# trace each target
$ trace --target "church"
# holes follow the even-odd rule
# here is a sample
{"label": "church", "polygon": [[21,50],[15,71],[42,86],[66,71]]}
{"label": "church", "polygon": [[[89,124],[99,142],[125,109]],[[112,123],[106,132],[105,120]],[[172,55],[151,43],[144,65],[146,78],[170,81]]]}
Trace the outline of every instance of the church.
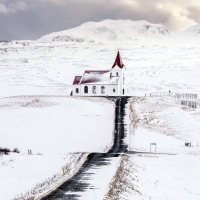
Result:
{"label": "church", "polygon": [[125,95],[125,77],[124,73],[125,71],[125,67],[122,61],[119,51],[118,52],[115,61],[111,69],[109,70],[85,70],[84,74],[81,76],[75,76],[73,83],[73,88],[72,95],[75,96],[121,96]]}

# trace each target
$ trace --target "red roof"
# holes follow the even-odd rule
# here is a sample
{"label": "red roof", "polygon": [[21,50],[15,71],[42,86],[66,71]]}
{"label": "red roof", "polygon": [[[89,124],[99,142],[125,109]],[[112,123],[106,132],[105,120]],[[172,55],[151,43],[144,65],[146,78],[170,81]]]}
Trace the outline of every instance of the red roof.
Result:
{"label": "red roof", "polygon": [[[103,75],[109,76],[109,80],[110,79],[110,70],[85,70],[85,72],[82,79],[80,84],[84,84],[93,83],[102,82],[102,78],[103,79],[106,77]],[[107,74],[108,72],[109,74]]]}
{"label": "red roof", "polygon": [[111,70],[85,70],[85,73],[83,75],[79,84],[106,84],[113,85],[111,84],[115,85],[118,84],[119,78],[120,77],[112,77],[111,74]]}
{"label": "red roof", "polygon": [[121,58],[119,51],[118,51],[115,61],[112,67],[113,69],[117,64],[118,67],[122,69],[124,65]]}
{"label": "red roof", "polygon": [[85,70],[85,74],[92,74],[90,73],[97,74],[103,74],[111,71],[109,70]]}
{"label": "red roof", "polygon": [[82,77],[83,76],[75,76],[74,80],[73,85],[75,85],[79,84]]}

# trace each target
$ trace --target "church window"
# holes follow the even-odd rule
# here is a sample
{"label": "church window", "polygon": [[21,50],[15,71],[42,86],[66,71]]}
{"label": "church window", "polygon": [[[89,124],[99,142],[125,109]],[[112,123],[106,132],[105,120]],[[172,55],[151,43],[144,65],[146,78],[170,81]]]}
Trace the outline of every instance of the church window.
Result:
{"label": "church window", "polygon": [[105,94],[105,87],[103,85],[101,88],[101,93],[104,94]]}
{"label": "church window", "polygon": [[88,86],[85,86],[84,89],[84,93],[88,93]]}
{"label": "church window", "polygon": [[93,86],[92,90],[93,94],[96,94],[96,86]]}
{"label": "church window", "polygon": [[116,72],[116,76],[118,76],[118,72]]}
{"label": "church window", "polygon": [[79,88],[76,88],[76,93],[79,93]]}
{"label": "church window", "polygon": [[115,89],[113,89],[113,92],[115,92]]}

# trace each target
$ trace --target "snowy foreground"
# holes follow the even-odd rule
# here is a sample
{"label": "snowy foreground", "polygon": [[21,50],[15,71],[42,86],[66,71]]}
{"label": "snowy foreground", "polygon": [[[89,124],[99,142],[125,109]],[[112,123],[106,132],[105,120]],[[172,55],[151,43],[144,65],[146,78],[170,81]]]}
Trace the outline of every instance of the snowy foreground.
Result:
{"label": "snowy foreground", "polygon": [[[61,154],[41,155],[37,155],[17,154],[11,153],[7,155],[0,156],[0,178],[1,186],[0,195],[0,199],[5,200],[15,199],[27,199],[31,197],[36,197],[49,190],[55,186],[59,183],[73,175],[85,160],[87,155],[88,154],[76,153]],[[62,173],[62,167],[68,170],[65,176]]]}
{"label": "snowy foreground", "polygon": [[[133,98],[129,104],[129,117],[124,118],[129,127],[126,141],[129,146],[129,153],[117,158],[113,158],[109,161],[111,165],[93,169],[88,172],[94,174],[89,182],[97,189],[87,191],[80,199],[110,200],[115,199],[135,199],[140,200],[145,199],[178,200],[199,199],[200,194],[198,185],[200,184],[200,174],[199,169],[200,165],[200,161],[199,157],[200,153],[200,137],[199,133],[200,109],[196,110],[164,102],[151,98]],[[11,153],[9,156],[1,156],[1,171],[0,175],[2,180],[12,180],[12,184],[7,181],[4,185],[1,194],[3,199],[10,199],[14,194],[32,189],[39,191],[43,189],[42,193],[53,187],[64,179],[69,178],[81,165],[88,154],[56,154],[32,155],[23,154],[21,155]],[[69,169],[69,173],[64,178],[61,174],[61,166],[65,165]],[[150,153],[150,143],[157,143],[156,155],[154,146],[152,148],[152,153]],[[48,186],[44,184],[44,188],[40,186],[49,180],[55,184]],[[185,142],[191,142],[192,147],[185,147]],[[16,183],[20,181],[21,185],[16,187]],[[39,187],[32,187],[39,183]],[[102,108],[104,107],[106,103],[102,103]],[[55,178],[52,178],[52,174],[55,174]],[[100,105],[94,102],[94,104]]]}
{"label": "snowy foreground", "polygon": [[75,152],[104,152],[112,143],[113,134],[114,107],[112,103],[104,98],[91,98],[81,99],[67,97],[35,96],[20,96],[16,97],[4,98],[0,99],[0,110],[1,108],[0,116],[1,120],[0,125],[1,143],[6,147],[12,149],[16,147],[23,153],[28,153],[28,149],[31,149],[33,154],[41,154]]}
{"label": "snowy foreground", "polygon": [[[184,107],[180,107],[172,104],[168,104],[154,99],[136,98],[133,101],[130,107],[131,112],[130,116],[131,122],[130,128],[132,129],[128,138],[130,150],[139,152],[135,154],[123,155],[120,162],[120,166],[117,171],[110,185],[110,188],[105,199],[133,199],[140,200],[144,199],[177,200],[189,200],[187,199],[198,200],[200,197],[200,193],[199,189],[200,181],[200,156],[200,136],[199,132],[200,128],[200,109],[195,110]],[[157,152],[154,154],[156,148],[152,147],[153,154],[149,154],[150,150],[150,143],[157,143]],[[192,142],[192,147],[185,147],[185,142]]]}
{"label": "snowy foreground", "polygon": [[[55,186],[55,183],[58,183],[74,174],[84,161],[88,153],[75,153],[78,152],[105,152],[112,145],[113,133],[114,107],[112,103],[104,98],[76,98],[53,96],[19,96],[0,99],[0,134],[2,147],[6,147],[12,149],[16,147],[20,150],[20,154],[12,153],[8,155],[0,155],[0,199],[6,200],[12,199],[13,197],[34,189],[37,195]],[[67,172],[66,176],[62,176],[62,166]],[[31,149],[33,155],[28,155],[28,149]]]}
{"label": "snowy foreground", "polygon": [[[83,74],[83,70],[101,69],[111,69],[118,49],[119,49],[126,68],[125,80],[127,85],[127,95],[144,97],[146,93],[159,92],[183,92],[200,94],[200,47],[198,29],[199,25],[189,29],[184,32],[175,34],[162,25],[151,24],[145,21],[135,22],[128,20],[114,21],[109,19],[99,23],[89,23],[74,29],[45,36],[36,41],[20,41],[0,42],[0,147],[12,148],[19,148],[21,154],[0,155],[0,200],[10,200],[21,193],[40,194],[48,190],[73,175],[84,161],[89,152],[105,152],[112,145],[114,108],[112,104],[105,99],[93,98],[82,99],[67,97],[72,89],[71,85],[75,75]],[[141,153],[124,155],[119,159],[113,160],[113,166],[98,173],[94,182],[99,189],[95,195],[95,200],[103,196],[105,200],[110,199],[144,199],[193,200],[200,199],[200,193],[198,189],[200,182],[200,161],[199,157],[200,151],[200,111],[161,102],[151,99],[137,98],[130,107],[130,133],[126,139],[130,151],[136,151]],[[157,154],[149,154],[141,152],[149,152],[150,143],[157,143]],[[185,141],[193,143],[191,149],[184,146]],[[66,171],[66,175],[62,176],[62,166]],[[87,200],[93,195],[87,192]],[[28,149],[32,151],[33,155],[28,155]],[[105,176],[107,170],[110,176]]]}

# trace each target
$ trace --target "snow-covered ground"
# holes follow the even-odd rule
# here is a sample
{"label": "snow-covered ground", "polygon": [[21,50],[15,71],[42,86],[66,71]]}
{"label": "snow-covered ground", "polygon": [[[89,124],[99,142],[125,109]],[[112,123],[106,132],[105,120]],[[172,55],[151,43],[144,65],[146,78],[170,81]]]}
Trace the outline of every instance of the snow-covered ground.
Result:
{"label": "snow-covered ground", "polygon": [[[0,195],[0,199],[4,200],[17,199],[30,199],[38,196],[47,191],[58,184],[58,183],[74,174],[84,161],[87,154],[77,153],[43,155],[35,155],[19,154],[11,153],[8,155],[0,155],[0,182],[1,186]],[[65,169],[66,173],[64,176],[62,172],[62,167]]]}
{"label": "snow-covered ground", "polygon": [[[62,96],[19,96],[0,99],[0,146],[12,149],[16,147],[20,150],[20,154],[12,153],[0,156],[0,199],[8,200],[26,192],[30,192],[29,197],[35,193],[38,195],[53,187],[58,182],[70,177],[87,157],[75,152],[105,152],[112,144],[113,134],[114,104],[104,98],[77,98]],[[64,165],[68,173],[63,178],[61,169]],[[33,155],[27,155],[30,148]]]}
{"label": "snow-covered ground", "polygon": [[118,49],[119,48],[124,63],[126,67],[126,72],[127,94],[132,95],[144,95],[151,92],[166,92],[170,90],[173,92],[181,92],[196,93],[200,95],[200,83],[198,74],[200,73],[200,48],[199,44],[191,44],[190,46],[182,44],[176,45],[169,45],[165,44],[159,45],[131,44],[133,45],[108,45],[103,44],[101,45],[83,43],[79,44],[73,43],[46,43],[42,44],[38,43],[34,43],[27,46],[19,48],[12,44],[0,48],[7,49],[7,52],[1,52],[0,61],[0,88],[1,92],[0,96],[27,95],[69,95],[72,89],[71,85],[75,75],[83,74],[83,70],[100,69],[111,69],[113,63]]}
{"label": "snow-covered ground", "polygon": [[[130,141],[130,150],[145,151],[149,152],[150,147],[149,143],[157,143],[157,151],[160,153],[179,153],[198,154],[200,153],[200,132],[199,134],[200,126],[200,109],[194,109],[186,107],[168,103],[152,98],[147,99],[141,98],[136,102],[135,107],[135,113],[136,111],[139,126],[136,130],[133,137]],[[185,148],[185,142],[191,142],[193,148]]]}
{"label": "snow-covered ground", "polygon": [[102,98],[93,98],[93,102],[86,98],[79,98],[42,96],[19,96],[0,99],[0,129],[1,143],[2,147],[6,147],[12,149],[16,147],[23,153],[28,153],[28,149],[31,149],[33,154],[40,153],[44,154],[55,153],[80,152],[104,152],[108,147],[112,145],[114,112],[114,105],[106,99]]}
{"label": "snow-covered ground", "polygon": [[[118,49],[119,49],[126,68],[127,95],[139,95],[143,96],[147,93],[156,92],[184,92],[200,94],[200,61],[199,24],[182,32],[173,33],[161,24],[152,24],[145,21],[133,22],[129,20],[114,21],[109,19],[99,23],[87,23],[77,28],[44,36],[36,41],[22,41],[0,42],[0,147],[19,148],[22,153],[27,153],[28,149],[32,150],[33,154],[44,154],[30,157],[25,154],[20,155],[14,154],[1,157],[0,174],[0,185],[4,184],[5,189],[10,186],[9,195],[7,189],[0,190],[0,200],[4,194],[8,200],[20,192],[30,190],[36,182],[40,182],[48,178],[59,170],[64,163],[69,163],[70,152],[104,152],[112,142],[113,126],[113,105],[104,100],[94,99],[77,99],[56,95],[69,95],[72,89],[71,85],[75,75],[83,74],[83,70],[100,69],[111,69]],[[199,165],[199,152],[198,141],[200,147],[199,128],[199,110],[183,109],[174,105],[153,102],[145,100],[137,102],[136,111],[136,117],[140,122],[133,136],[127,139],[130,145],[130,150],[149,151],[149,142],[157,142],[157,152],[177,155],[131,155],[122,159],[121,164],[128,171],[132,163],[138,174],[131,172],[134,180],[140,180],[132,187],[136,187],[141,194],[137,198],[152,199],[175,199],[170,196],[171,179],[177,186],[178,190],[185,194],[183,198],[187,199],[187,191],[192,193],[191,199],[198,199],[196,188],[192,189],[192,183],[199,184],[199,173],[195,170]],[[25,187],[12,188],[7,178],[12,171],[24,178],[26,168],[31,170],[31,176],[26,173],[25,183],[16,179],[17,175],[13,177],[13,183],[18,183]],[[25,166],[16,163],[21,160],[24,164],[26,159],[30,159],[30,162],[38,163],[38,168],[42,170],[43,163],[48,163],[49,173],[44,172],[44,176],[39,177],[42,171],[38,172],[35,164]],[[166,190],[161,194],[149,186],[155,185],[155,179],[160,180],[159,187],[166,186]],[[188,148],[184,147],[185,140],[192,143],[194,147]],[[55,166],[50,164],[49,156],[56,161]],[[34,174],[35,180],[26,185]],[[169,163],[173,170],[169,172],[170,168],[164,163]],[[188,185],[189,191],[184,189],[183,184]],[[129,190],[130,194],[124,194],[127,198],[133,195]],[[67,153],[66,160],[61,159]],[[54,155],[61,152],[65,154],[59,155]],[[169,173],[163,173],[166,169]],[[187,168],[188,173],[184,173]],[[130,186],[132,182],[129,178]],[[150,182],[145,182],[146,178]]]}
{"label": "snow-covered ground", "polygon": [[[121,178],[114,178],[110,185],[110,189],[112,192],[109,191],[106,199],[111,199],[115,197],[117,199],[133,199],[140,200],[144,199],[177,200],[186,200],[191,199],[198,200],[200,197],[199,184],[200,186],[200,156],[199,158],[200,152],[200,109],[195,110],[187,107],[183,107],[149,98],[135,98],[132,103],[130,115],[131,121],[130,128],[129,143],[130,151],[140,152],[122,156],[120,167],[121,173]],[[150,143],[157,143],[156,155],[155,152],[155,146],[152,146],[151,150],[153,154],[150,154]],[[185,146],[185,142],[191,142],[192,146],[188,147]]]}

